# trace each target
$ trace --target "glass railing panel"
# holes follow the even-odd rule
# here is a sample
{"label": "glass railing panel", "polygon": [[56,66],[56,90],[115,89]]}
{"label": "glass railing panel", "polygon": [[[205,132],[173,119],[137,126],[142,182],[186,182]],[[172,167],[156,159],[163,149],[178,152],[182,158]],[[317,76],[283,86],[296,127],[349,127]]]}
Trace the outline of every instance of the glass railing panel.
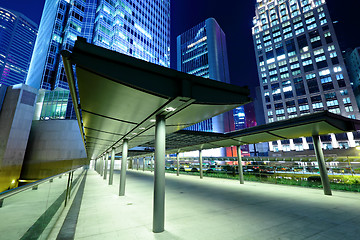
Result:
{"label": "glass railing panel", "polygon": [[[2,240],[25,239],[46,239],[64,208],[65,197],[68,184],[69,174],[71,177],[71,172],[63,174],[20,187],[0,194],[0,200],[4,197],[2,206],[0,209],[0,215],[2,220],[0,226],[0,234]],[[73,172],[73,188],[76,181],[82,173],[84,169],[80,168]],[[23,190],[22,189],[30,187],[29,189]]]}

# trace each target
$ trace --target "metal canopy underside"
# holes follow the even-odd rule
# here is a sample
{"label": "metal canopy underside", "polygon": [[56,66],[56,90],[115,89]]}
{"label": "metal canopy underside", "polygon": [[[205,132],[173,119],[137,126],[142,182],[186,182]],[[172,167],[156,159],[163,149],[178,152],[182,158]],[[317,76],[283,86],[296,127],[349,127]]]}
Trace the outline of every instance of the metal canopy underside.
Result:
{"label": "metal canopy underside", "polygon": [[[226,147],[266,142],[304,137],[310,137],[316,135],[322,135],[330,133],[339,133],[356,131],[360,129],[360,121],[351,119],[325,111],[290,119],[258,126],[224,134],[202,132],[198,132],[182,130],[168,135],[166,140],[168,153],[175,153],[179,151],[183,152],[204,149],[208,149],[220,147]],[[142,147],[150,148],[154,146],[154,142],[150,141],[142,145]]]}
{"label": "metal canopy underside", "polygon": [[[64,64],[75,109],[89,159],[95,159],[113,147],[119,150],[123,140],[129,139],[129,149],[154,140],[155,115],[166,115],[166,132],[171,133],[235,108],[250,101],[249,89],[190,75],[143,61],[90,44],[81,39],[76,42],[72,53],[66,51],[62,52]],[[80,103],[77,102],[74,78],[77,79]],[[73,66],[76,66],[76,77],[73,71]]]}

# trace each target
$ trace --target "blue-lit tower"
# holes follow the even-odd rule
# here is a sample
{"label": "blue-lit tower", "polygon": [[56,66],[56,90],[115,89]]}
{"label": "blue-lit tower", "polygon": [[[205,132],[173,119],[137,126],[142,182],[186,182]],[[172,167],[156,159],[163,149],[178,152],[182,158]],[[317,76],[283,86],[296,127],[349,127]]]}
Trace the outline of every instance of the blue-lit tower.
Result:
{"label": "blue-lit tower", "polygon": [[62,119],[75,117],[72,110],[72,105],[62,61],[59,52],[65,49],[71,50],[78,36],[84,37],[89,42],[99,46],[119,52],[157,64],[168,67],[170,66],[170,0],[140,1],[132,0],[46,0],[39,29],[39,37],[36,43],[28,77],[26,83],[41,90],[38,99],[38,106],[35,119]]}
{"label": "blue-lit tower", "polygon": [[38,25],[22,14],[17,12],[0,7],[0,85],[4,85],[9,86],[25,82],[37,34],[38,29]]}
{"label": "blue-lit tower", "polygon": [[[224,33],[214,18],[209,18],[185,32],[177,37],[177,70],[198,76],[199,76],[227,83],[230,83],[226,43],[226,38]],[[224,132],[228,128],[225,123],[229,120],[227,115],[223,114],[186,128],[189,130],[215,132]]]}
{"label": "blue-lit tower", "polygon": [[[351,118],[360,118],[359,112],[339,45],[325,0],[257,0],[255,14],[252,31],[259,77],[263,107],[266,123],[270,123],[325,110]],[[289,151],[294,150],[298,151],[313,149],[312,138],[300,138],[291,140],[275,141],[270,143],[270,149],[274,151]],[[327,149],[355,147],[356,142],[352,133],[346,134],[332,134],[321,137],[323,148]]]}

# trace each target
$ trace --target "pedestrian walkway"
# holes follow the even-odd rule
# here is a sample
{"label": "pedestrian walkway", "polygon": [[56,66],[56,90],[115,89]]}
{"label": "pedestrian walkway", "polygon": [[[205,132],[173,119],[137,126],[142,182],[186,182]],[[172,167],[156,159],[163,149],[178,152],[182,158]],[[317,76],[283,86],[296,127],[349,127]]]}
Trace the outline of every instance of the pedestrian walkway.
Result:
{"label": "pedestrian walkway", "polygon": [[119,173],[114,173],[114,185],[108,186],[108,180],[105,180],[93,170],[89,170],[87,177],[74,239],[167,239],[204,239],[208,240],[213,239],[309,239],[360,239],[360,193],[353,193],[334,191],[332,196],[325,196],[322,189],[310,189],[298,187],[247,182],[243,186],[234,180],[211,178],[205,178],[201,180],[196,176],[166,174],[166,193],[165,232],[153,234],[152,229],[153,173],[131,170],[127,171],[126,196],[118,197],[119,181]]}

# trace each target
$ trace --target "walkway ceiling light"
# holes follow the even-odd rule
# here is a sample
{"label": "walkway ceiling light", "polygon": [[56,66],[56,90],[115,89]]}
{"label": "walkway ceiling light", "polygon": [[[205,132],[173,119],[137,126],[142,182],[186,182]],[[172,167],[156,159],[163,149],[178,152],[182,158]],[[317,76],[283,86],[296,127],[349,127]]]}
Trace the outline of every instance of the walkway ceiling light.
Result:
{"label": "walkway ceiling light", "polygon": [[172,112],[176,110],[177,109],[172,107],[169,107],[165,108],[165,111],[168,112]]}

